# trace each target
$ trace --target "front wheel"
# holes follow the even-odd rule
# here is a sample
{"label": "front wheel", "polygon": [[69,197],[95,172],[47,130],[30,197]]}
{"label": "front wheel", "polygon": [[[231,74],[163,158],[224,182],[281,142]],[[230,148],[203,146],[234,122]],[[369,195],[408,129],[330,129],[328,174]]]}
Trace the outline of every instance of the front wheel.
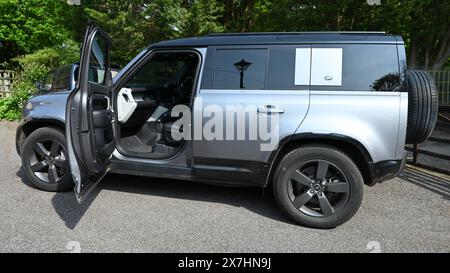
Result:
{"label": "front wheel", "polygon": [[23,145],[21,154],[22,162],[22,169],[26,177],[38,188],[42,190],[56,192],[67,191],[73,189],[74,185],[71,174],[68,160],[65,135],[62,132],[54,128],[46,127],[38,129],[30,134],[25,141]]}
{"label": "front wheel", "polygon": [[360,171],[354,162],[344,153],[332,147],[315,145],[298,148],[288,153],[280,162],[275,172],[273,185],[275,197],[282,210],[295,221],[304,226],[316,228],[334,228],[349,220],[358,210],[362,202],[364,182]]}

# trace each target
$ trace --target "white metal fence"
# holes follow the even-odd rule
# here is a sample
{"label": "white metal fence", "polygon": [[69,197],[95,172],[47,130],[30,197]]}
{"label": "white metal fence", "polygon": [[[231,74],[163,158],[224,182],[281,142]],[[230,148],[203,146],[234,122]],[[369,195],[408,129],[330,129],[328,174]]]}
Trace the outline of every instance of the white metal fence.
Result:
{"label": "white metal fence", "polygon": [[11,92],[13,81],[14,83],[15,72],[10,70],[0,70],[0,98],[9,96],[9,95]]}
{"label": "white metal fence", "polygon": [[439,104],[441,105],[450,106],[450,71],[429,71],[429,72],[436,82],[439,95]]}

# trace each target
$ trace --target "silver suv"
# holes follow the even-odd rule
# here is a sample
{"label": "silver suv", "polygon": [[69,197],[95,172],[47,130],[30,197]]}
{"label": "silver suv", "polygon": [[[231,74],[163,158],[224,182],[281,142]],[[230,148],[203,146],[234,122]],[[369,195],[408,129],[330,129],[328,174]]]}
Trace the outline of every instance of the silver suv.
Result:
{"label": "silver suv", "polygon": [[108,35],[92,23],[86,31],[79,68],[73,88],[38,95],[31,98],[24,108],[23,120],[17,130],[17,149],[22,158],[23,172],[38,188],[49,191],[62,191],[74,189],[77,199],[81,202],[107,172],[176,179],[232,186],[272,187],[280,208],[296,223],[314,228],[333,228],[349,220],[357,211],[362,201],[364,184],[371,186],[395,176],[402,170],[405,162],[404,143],[420,143],[428,138],[436,122],[437,112],[436,86],[426,71],[407,71],[404,43],[401,37],[378,32],[302,33],[255,33],[214,35],[166,41],[151,45],[138,55],[112,80],[110,60],[111,43]]}

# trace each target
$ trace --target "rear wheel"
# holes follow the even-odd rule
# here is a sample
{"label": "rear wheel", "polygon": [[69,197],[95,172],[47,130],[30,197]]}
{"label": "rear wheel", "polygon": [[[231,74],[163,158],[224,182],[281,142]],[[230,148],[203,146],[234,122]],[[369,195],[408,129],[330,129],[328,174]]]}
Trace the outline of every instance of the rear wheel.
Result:
{"label": "rear wheel", "polygon": [[66,142],[65,138],[62,132],[54,128],[45,127],[38,129],[29,135],[23,144],[21,156],[22,160],[22,168],[25,175],[37,188],[47,191],[58,192],[71,190],[74,186],[70,172],[67,153]]}
{"label": "rear wheel", "polygon": [[364,181],[358,168],[352,160],[342,152],[334,148],[325,146],[306,146],[294,150],[287,154],[278,165],[274,178],[274,193],[279,205],[288,216],[301,225],[317,228],[333,228],[349,220],[358,210],[362,202]]}

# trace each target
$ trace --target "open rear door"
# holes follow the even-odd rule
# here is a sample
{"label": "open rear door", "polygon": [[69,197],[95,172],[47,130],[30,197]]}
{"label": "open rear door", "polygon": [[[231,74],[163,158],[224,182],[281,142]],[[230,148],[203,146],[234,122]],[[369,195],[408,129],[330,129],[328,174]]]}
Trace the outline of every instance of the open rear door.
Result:
{"label": "open rear door", "polygon": [[75,90],[71,94],[68,99],[66,111],[66,134],[69,160],[72,174],[75,184],[75,195],[80,203],[93,189],[108,171],[108,165],[115,147],[114,115],[111,104],[111,90],[112,80],[110,66],[110,56],[111,42],[109,36],[95,24],[90,23],[86,31],[81,56],[78,79]]}

